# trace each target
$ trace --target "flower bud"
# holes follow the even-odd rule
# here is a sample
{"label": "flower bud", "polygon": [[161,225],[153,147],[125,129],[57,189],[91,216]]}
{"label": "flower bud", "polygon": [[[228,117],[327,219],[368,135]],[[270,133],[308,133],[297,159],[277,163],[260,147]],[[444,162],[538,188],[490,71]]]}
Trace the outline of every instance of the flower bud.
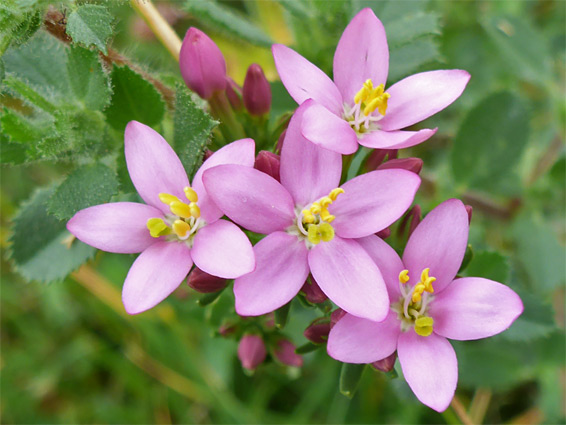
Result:
{"label": "flower bud", "polygon": [[280,154],[282,150],[284,140],[286,135],[287,129],[283,130],[279,137],[277,142],[275,151]]}
{"label": "flower bud", "polygon": [[195,92],[202,98],[206,99],[210,99],[215,91],[224,91],[226,84],[226,64],[223,56],[217,45],[204,33],[196,28],[190,27],[186,34],[181,47],[179,61],[181,74],[188,87]]}
{"label": "flower bud", "polygon": [[219,277],[213,276],[195,267],[190,273],[187,282],[189,286],[198,292],[203,293],[212,293],[217,292],[224,288],[227,284],[227,280]]}
{"label": "flower bud", "polygon": [[326,344],[328,337],[331,327],[331,322],[326,318],[319,318],[312,322],[305,330],[303,334],[310,341],[315,344]]}
{"label": "flower bud", "polygon": [[247,334],[240,340],[237,351],[239,360],[244,368],[250,370],[254,370],[266,359],[266,349],[263,341],[260,336],[256,335]]}
{"label": "flower bud", "polygon": [[257,156],[255,160],[254,168],[267,174],[272,177],[278,181],[280,181],[280,156],[268,151],[260,151]]}
{"label": "flower bud", "polygon": [[391,371],[394,367],[397,357],[397,352],[395,351],[394,353],[387,357],[381,360],[371,363],[372,367],[373,367],[378,370],[383,372],[387,372]]}
{"label": "flower bud", "polygon": [[243,101],[246,108],[250,114],[260,116],[268,113],[271,106],[271,89],[269,83],[266,78],[261,67],[257,64],[253,64],[248,68],[243,87]]}
{"label": "flower bud", "polygon": [[346,311],[345,311],[340,308],[338,308],[332,312],[331,315],[331,323],[330,321],[331,329],[346,313]]}
{"label": "flower bud", "polygon": [[403,158],[401,159],[392,159],[378,166],[376,170],[391,169],[404,169],[410,171],[414,173],[419,174],[422,169],[423,165],[423,160],[419,158]]}
{"label": "flower bud", "polygon": [[397,158],[397,150],[381,149],[376,149],[371,152],[366,161],[365,168],[369,171],[376,170],[382,163],[386,157],[390,160]]}
{"label": "flower bud", "polygon": [[312,275],[311,275],[305,283],[301,289],[300,292],[304,293],[305,297],[307,301],[313,304],[323,303],[327,298],[326,294],[323,292]]}
{"label": "flower bud", "polygon": [[296,348],[294,344],[288,340],[282,339],[277,342],[277,345],[273,352],[274,357],[280,362],[286,365],[291,366],[298,367],[302,367],[303,363],[303,358],[298,354],[294,352]]}
{"label": "flower bud", "polygon": [[207,159],[211,157],[214,152],[211,150],[210,149],[206,149],[203,156],[203,162],[207,160]]}
{"label": "flower bud", "polygon": [[391,234],[391,228],[389,227],[386,228],[376,233],[376,236],[380,237],[381,239],[385,239],[389,237]]}
{"label": "flower bud", "polygon": [[412,233],[417,227],[421,220],[421,208],[419,205],[415,205],[405,215],[400,223],[398,230],[398,235],[403,235],[408,224],[408,237],[410,237]]}
{"label": "flower bud", "polygon": [[242,93],[242,88],[231,78],[227,76],[226,89],[226,94],[229,102],[233,110],[238,111],[243,108]]}
{"label": "flower bud", "polygon": [[472,217],[473,211],[473,207],[469,205],[465,205],[466,210],[468,214],[468,219],[470,225]]}

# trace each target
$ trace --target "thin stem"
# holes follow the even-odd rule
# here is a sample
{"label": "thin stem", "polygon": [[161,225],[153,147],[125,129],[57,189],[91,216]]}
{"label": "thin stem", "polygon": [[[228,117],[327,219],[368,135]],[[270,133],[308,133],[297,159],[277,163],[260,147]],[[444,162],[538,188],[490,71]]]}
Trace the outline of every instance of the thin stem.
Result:
{"label": "thin stem", "polygon": [[480,388],[476,390],[476,391],[470,405],[469,414],[470,417],[474,423],[479,424],[483,423],[485,415],[489,406],[490,400],[491,402],[492,392],[488,389],[484,388]]}
{"label": "thin stem", "polygon": [[463,405],[456,395],[455,395],[450,405],[452,409],[453,410],[464,425],[474,425],[474,423],[466,411],[465,407]]}

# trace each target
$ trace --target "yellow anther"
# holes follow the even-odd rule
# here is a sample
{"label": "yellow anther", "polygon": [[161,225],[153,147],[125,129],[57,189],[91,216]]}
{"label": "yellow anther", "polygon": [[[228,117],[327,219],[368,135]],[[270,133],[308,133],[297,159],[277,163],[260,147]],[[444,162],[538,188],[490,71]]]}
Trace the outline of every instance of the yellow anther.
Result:
{"label": "yellow anther", "polygon": [[172,226],[173,230],[175,233],[179,238],[186,238],[188,235],[189,230],[190,232],[190,225],[184,221],[182,220],[175,220]]}
{"label": "yellow anther", "polygon": [[425,289],[425,286],[421,283],[419,282],[415,287],[412,296],[412,301],[415,303],[419,302]]}
{"label": "yellow anther", "polygon": [[409,271],[406,269],[399,273],[399,282],[403,284],[407,283],[410,280],[409,275]]}
{"label": "yellow anther", "polygon": [[151,218],[147,220],[146,225],[152,237],[157,238],[164,235],[171,233],[171,230],[165,223],[162,218]]}
{"label": "yellow anther", "polygon": [[433,293],[434,291],[432,284],[437,279],[433,277],[429,277],[429,272],[430,270],[431,269],[427,268],[422,271],[421,276],[421,282],[418,282],[425,286],[424,287],[426,292]]}
{"label": "yellow anther", "polygon": [[333,200],[331,201],[335,201],[339,194],[344,193],[344,190],[341,188],[335,188],[330,192],[329,197]]}
{"label": "yellow anther", "polygon": [[323,209],[327,208],[333,201],[334,200],[327,196],[322,198],[319,201],[320,204]]}
{"label": "yellow anther", "polygon": [[415,322],[415,331],[418,335],[426,337],[427,336],[431,335],[433,331],[433,326],[434,322],[433,318],[429,317],[426,317],[422,316],[424,317],[419,317]]}
{"label": "yellow anther", "polygon": [[321,211],[321,206],[318,202],[314,202],[311,206],[310,208],[310,212],[315,215],[320,213]]}
{"label": "yellow anther", "polygon": [[390,94],[384,92],[384,86],[382,83],[376,87],[373,86],[371,79],[368,79],[360,90],[356,93],[354,100],[355,104],[360,104],[363,108],[363,113],[367,116],[369,115],[377,109],[381,115],[385,115],[387,108],[387,102],[390,97]]}
{"label": "yellow anther", "polygon": [[309,224],[314,223],[315,219],[313,215],[310,210],[306,209],[302,211],[303,219],[302,221],[305,223]]}
{"label": "yellow anther", "polygon": [[180,202],[180,201],[176,196],[166,193],[159,193],[159,195],[158,195],[161,202],[167,205],[169,205],[173,202]]}
{"label": "yellow anther", "polygon": [[184,188],[184,192],[187,199],[192,202],[197,202],[198,200],[198,196],[195,190],[187,186],[187,187]]}
{"label": "yellow anther", "polygon": [[189,205],[190,212],[191,216],[195,218],[199,218],[200,216],[200,209],[198,205],[194,202],[191,202]]}
{"label": "yellow anther", "polygon": [[327,208],[323,208],[320,213],[320,216],[321,220],[327,222],[327,223],[331,223],[335,218],[335,216],[330,214]]}
{"label": "yellow anther", "polygon": [[321,235],[319,231],[319,227],[318,225],[310,224],[308,228],[308,233],[307,237],[309,241],[310,242],[316,245],[316,244],[320,243],[321,239]]}
{"label": "yellow anther", "polygon": [[190,206],[180,201],[174,201],[169,204],[171,212],[179,217],[188,218],[192,217],[191,210]]}
{"label": "yellow anther", "polygon": [[327,242],[331,241],[334,237],[334,230],[332,226],[330,224],[326,223],[321,223],[319,226],[319,230],[320,236],[323,241]]}

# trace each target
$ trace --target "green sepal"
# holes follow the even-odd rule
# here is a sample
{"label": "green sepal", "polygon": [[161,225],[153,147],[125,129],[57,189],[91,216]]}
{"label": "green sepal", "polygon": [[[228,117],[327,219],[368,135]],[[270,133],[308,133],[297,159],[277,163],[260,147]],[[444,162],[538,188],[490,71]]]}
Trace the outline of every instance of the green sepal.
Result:
{"label": "green sepal", "polygon": [[274,311],[274,318],[275,326],[279,329],[283,329],[285,326],[287,322],[291,304],[291,302],[290,302],[285,305]]}
{"label": "green sepal", "polygon": [[343,363],[340,376],[340,392],[345,396],[351,399],[354,395],[356,391],[365,369],[367,365],[365,364],[359,364]]}

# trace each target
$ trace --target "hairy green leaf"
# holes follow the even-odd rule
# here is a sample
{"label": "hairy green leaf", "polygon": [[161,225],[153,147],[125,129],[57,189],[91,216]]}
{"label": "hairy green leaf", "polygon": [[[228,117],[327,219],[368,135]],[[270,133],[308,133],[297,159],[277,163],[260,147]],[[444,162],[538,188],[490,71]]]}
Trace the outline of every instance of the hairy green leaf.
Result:
{"label": "hairy green leaf", "polygon": [[496,252],[484,251],[479,251],[474,253],[473,259],[467,268],[465,274],[471,277],[481,277],[503,283],[505,284],[509,280],[510,266],[506,257]]}
{"label": "hairy green leaf", "polygon": [[105,74],[99,61],[97,52],[88,50],[78,46],[72,46],[67,57],[67,68],[71,87],[76,99],[82,102],[86,108],[96,110],[102,110],[109,103],[111,93],[108,76]]}
{"label": "hairy green leaf", "polygon": [[432,38],[421,38],[390,51],[389,69],[388,80],[394,82],[412,73],[422,65],[436,60],[439,56],[438,44]]}
{"label": "hairy green leaf", "polygon": [[554,318],[554,312],[551,305],[542,301],[530,293],[525,291],[517,291],[524,305],[524,312],[515,321],[510,328],[501,334],[501,338],[511,341],[522,341],[527,342],[546,337],[556,329]]}
{"label": "hairy green leaf", "polygon": [[113,18],[105,6],[100,5],[90,4],[87,3],[79,6],[77,10],[71,13],[68,18],[67,27],[67,32],[71,37],[75,43],[80,43],[85,45],[86,47],[95,46],[106,55],[107,53],[107,42],[112,33],[112,24]]}

